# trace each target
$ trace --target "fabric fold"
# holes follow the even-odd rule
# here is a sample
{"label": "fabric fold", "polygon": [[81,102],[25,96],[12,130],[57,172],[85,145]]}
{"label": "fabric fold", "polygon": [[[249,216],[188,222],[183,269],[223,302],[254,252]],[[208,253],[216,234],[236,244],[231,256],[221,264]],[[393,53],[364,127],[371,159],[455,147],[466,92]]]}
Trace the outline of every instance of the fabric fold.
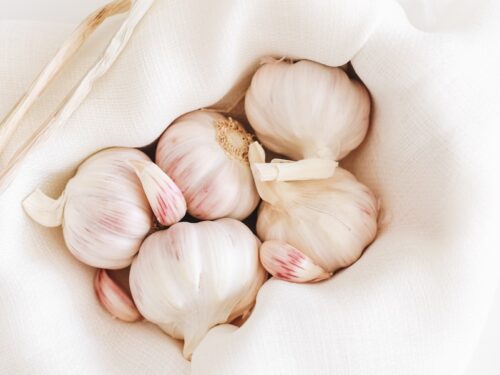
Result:
{"label": "fabric fold", "polygon": [[[270,2],[263,0],[249,2],[224,0],[200,2],[156,0],[119,58],[65,125],[29,155],[12,184],[0,198],[0,249],[5,258],[0,263],[0,297],[2,304],[0,347],[0,369],[7,373],[61,374],[65,373],[280,374],[442,374],[463,372],[479,334],[500,278],[495,267],[500,257],[495,247],[499,240],[500,176],[495,163],[500,157],[495,138],[500,115],[497,68],[500,64],[498,16],[500,5],[493,1],[481,1],[476,11],[445,25],[435,19],[430,27],[405,2],[356,0]],[[240,329],[225,325],[212,329],[195,352],[191,364],[182,358],[181,345],[149,323],[125,324],[111,319],[98,305],[92,290],[93,270],[76,262],[65,248],[60,230],[39,227],[22,212],[21,200],[38,187],[56,197],[81,161],[94,151],[113,146],[143,146],[156,139],[173,119],[186,112],[218,102],[242,78],[255,68],[260,58],[268,55],[310,59],[336,67],[351,60],[355,70],[371,92],[373,104],[372,124],[366,143],[342,164],[379,195],[388,220],[375,241],[357,263],[322,284],[294,285],[271,279],[260,291],[254,313]],[[6,114],[71,30],[67,26],[6,22],[0,22],[0,69],[0,117]],[[34,130],[96,58],[121,21],[117,19],[109,23],[72,62],[22,124],[7,150],[7,154]],[[464,10],[473,2],[464,0]]]}

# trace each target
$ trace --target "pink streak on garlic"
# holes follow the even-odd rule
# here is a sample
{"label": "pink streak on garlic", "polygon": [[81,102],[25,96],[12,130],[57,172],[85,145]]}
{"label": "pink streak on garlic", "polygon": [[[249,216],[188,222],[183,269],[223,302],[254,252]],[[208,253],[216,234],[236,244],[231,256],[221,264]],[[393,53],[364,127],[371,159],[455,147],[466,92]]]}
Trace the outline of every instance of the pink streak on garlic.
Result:
{"label": "pink streak on garlic", "polygon": [[98,269],[94,279],[94,287],[96,295],[102,307],[114,317],[126,322],[134,322],[142,318],[132,299],[109,275],[107,271],[103,269]]}
{"label": "pink streak on garlic", "polygon": [[260,259],[265,269],[276,278],[295,283],[316,282],[330,278],[331,274],[314,263],[310,258],[294,247],[282,241],[271,240],[263,243],[260,249]]}
{"label": "pink streak on garlic", "polygon": [[170,226],[180,221],[186,215],[186,202],[182,193],[172,179],[155,164],[149,161],[130,160],[129,162],[139,178],[144,189],[146,196],[159,223],[165,226]]}

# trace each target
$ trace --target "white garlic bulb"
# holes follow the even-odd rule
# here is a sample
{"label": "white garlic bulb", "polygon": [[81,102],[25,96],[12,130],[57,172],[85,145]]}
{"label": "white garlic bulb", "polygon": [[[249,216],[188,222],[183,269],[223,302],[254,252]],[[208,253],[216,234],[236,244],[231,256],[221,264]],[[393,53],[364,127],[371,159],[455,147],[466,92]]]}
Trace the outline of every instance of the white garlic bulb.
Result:
{"label": "white garlic bulb", "polygon": [[75,257],[84,263],[99,268],[116,269],[123,268],[131,263],[143,240],[151,229],[153,218],[151,209],[140,182],[128,161],[150,162],[148,157],[142,151],[126,148],[113,148],[96,153],[80,165],[75,176],[67,184],[64,192],[57,200],[51,199],[38,190],[31,194],[23,203],[24,210],[36,221],[45,226],[53,227],[62,225],[64,238],[68,248]]}
{"label": "white garlic bulb", "polygon": [[184,339],[184,356],[189,359],[193,351],[211,327],[221,323],[228,322],[252,308],[258,290],[265,280],[266,274],[259,262],[258,249],[261,241],[242,223],[234,219],[227,218],[214,221],[207,221],[196,223],[181,222],[174,225],[168,229],[154,233],[145,240],[138,255],[133,261],[130,276],[130,285],[133,298],[139,310],[144,317],[157,325],[168,334],[177,339]]}
{"label": "white garlic bulb", "polygon": [[[352,174],[341,168],[337,168],[332,178],[322,180],[287,182],[272,181],[266,182],[256,180],[257,189],[263,200],[258,213],[257,226],[257,234],[262,241],[275,240],[284,241],[309,257],[317,265],[329,273],[350,265],[358,259],[367,245],[375,238],[377,227],[378,203],[374,196],[367,187],[357,181]],[[251,164],[264,162],[266,156],[261,146],[255,142],[250,146],[249,157]]]}
{"label": "white garlic bulb", "polygon": [[156,162],[180,188],[187,202],[187,210],[192,216],[204,220],[209,220],[227,217],[243,220],[255,209],[259,201],[248,162],[248,147],[253,137],[244,130],[243,126],[236,121],[217,113],[199,110],[185,115],[176,120],[165,132],[160,139],[156,154]]}
{"label": "white garlic bulb", "polygon": [[263,145],[273,152],[284,155],[295,160],[314,158],[328,159],[337,161],[343,158],[363,141],[368,128],[370,108],[370,98],[368,92],[361,83],[350,79],[342,69],[330,67],[311,61],[304,60],[294,63],[279,61],[267,63],[259,68],[253,78],[245,99],[245,110],[249,121]]}

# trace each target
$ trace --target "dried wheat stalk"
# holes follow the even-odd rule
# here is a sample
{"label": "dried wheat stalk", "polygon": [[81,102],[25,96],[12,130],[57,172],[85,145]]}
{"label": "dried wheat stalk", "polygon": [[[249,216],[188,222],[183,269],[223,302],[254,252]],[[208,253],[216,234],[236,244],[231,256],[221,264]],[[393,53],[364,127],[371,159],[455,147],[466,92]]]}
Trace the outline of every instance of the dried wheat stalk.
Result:
{"label": "dried wheat stalk", "polygon": [[3,121],[0,125],[0,153],[1,153],[22,119],[32,105],[67,62],[78,50],[104,20],[111,16],[129,11],[129,14],[107,47],[103,55],[87,73],[75,88],[63,101],[58,108],[32,135],[27,141],[18,148],[0,172],[0,191],[7,186],[14,172],[29,151],[39,142],[66,122],[87,96],[91,90],[94,83],[107,72],[128,42],[135,28],[155,0],[115,0],[92,14],[78,27],[64,44],[53,59],[41,73],[24,96],[20,100]]}

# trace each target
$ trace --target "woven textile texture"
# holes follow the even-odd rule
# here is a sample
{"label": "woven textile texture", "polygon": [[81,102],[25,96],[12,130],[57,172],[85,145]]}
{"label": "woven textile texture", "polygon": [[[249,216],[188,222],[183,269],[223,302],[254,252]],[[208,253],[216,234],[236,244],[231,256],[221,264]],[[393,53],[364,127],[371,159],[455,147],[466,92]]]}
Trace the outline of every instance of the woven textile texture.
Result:
{"label": "woven textile texture", "polygon": [[[0,197],[0,372],[7,374],[211,374],[223,375],[284,374],[414,375],[462,373],[475,346],[499,281],[500,191],[498,132],[500,121],[500,3],[494,0],[432,1],[315,0],[241,1],[228,0],[182,1],[156,0],[113,67],[98,83],[67,123],[28,156],[9,188]],[[48,229],[35,224],[22,212],[21,201],[38,186],[55,197],[83,159],[95,151],[112,146],[143,146],[155,140],[178,115],[217,102],[266,55],[306,58],[337,67],[349,61],[373,95],[372,124],[366,142],[342,163],[381,198],[385,218],[379,236],[357,263],[325,282],[314,285],[297,285],[271,280],[261,289],[253,315],[241,329],[228,325],[213,328],[195,352],[191,364],[183,359],[180,344],[149,323],[126,324],[112,319],[96,302],[92,286],[94,270],[77,262],[65,248],[60,228]],[[0,118],[5,115],[73,29],[69,25],[0,21]],[[123,18],[117,17],[106,24],[72,61],[30,113],[0,158],[0,167],[14,150],[48,115],[97,58]]]}

